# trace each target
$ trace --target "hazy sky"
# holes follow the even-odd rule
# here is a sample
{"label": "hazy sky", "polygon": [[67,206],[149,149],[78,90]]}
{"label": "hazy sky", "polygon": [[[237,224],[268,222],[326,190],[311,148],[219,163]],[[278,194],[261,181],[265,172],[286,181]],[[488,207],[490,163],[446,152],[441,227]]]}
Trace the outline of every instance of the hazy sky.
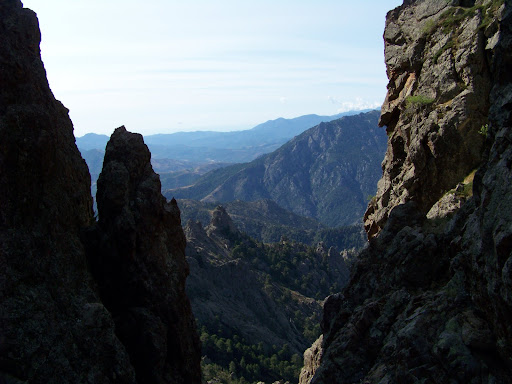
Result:
{"label": "hazy sky", "polygon": [[41,50],[50,85],[55,95],[70,111],[77,137],[89,132],[109,134],[118,126],[125,125],[129,130],[146,134],[209,129],[216,130],[247,129],[267,120],[282,117],[290,118],[306,114],[332,115],[347,110],[380,106],[385,96],[387,80],[385,73],[382,37],[386,12],[401,4],[400,0],[260,0],[256,1],[236,0],[136,0],[21,0],[38,14],[42,36]]}

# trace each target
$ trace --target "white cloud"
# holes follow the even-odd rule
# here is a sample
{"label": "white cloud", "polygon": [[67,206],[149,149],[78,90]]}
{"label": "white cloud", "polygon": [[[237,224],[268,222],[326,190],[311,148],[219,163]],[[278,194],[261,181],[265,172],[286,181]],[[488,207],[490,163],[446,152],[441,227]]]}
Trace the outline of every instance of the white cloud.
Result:
{"label": "white cloud", "polygon": [[333,104],[340,104],[341,102],[336,99],[337,98],[331,96],[327,96],[327,99]]}
{"label": "white cloud", "polygon": [[383,102],[376,101],[372,101],[366,100],[360,97],[356,97],[350,100],[335,98],[337,97],[328,96],[327,99],[333,104],[338,105],[337,113],[339,113],[356,110],[371,109],[380,108]]}

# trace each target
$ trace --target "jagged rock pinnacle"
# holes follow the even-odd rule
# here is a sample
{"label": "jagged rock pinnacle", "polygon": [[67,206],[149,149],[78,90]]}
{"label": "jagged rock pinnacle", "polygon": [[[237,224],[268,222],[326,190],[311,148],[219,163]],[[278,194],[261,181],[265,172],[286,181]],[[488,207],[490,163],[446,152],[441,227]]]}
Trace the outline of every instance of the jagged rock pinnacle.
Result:
{"label": "jagged rock pinnacle", "polygon": [[219,205],[215,209],[212,214],[212,218],[210,223],[206,229],[209,234],[214,233],[218,233],[227,234],[231,233],[235,234],[239,232],[228,213],[227,212],[224,207]]}
{"label": "jagged rock pinnacle", "polygon": [[180,212],[175,200],[168,203],[161,194],[159,177],[151,167],[149,150],[144,143],[141,135],[128,132],[124,127],[116,129],[107,145],[102,172],[99,177],[97,194],[99,219],[98,227],[99,239],[98,254],[93,260],[93,270],[99,284],[101,297],[114,316],[120,339],[126,346],[140,382],[172,383],[177,382],[200,383],[200,348],[190,304],[185,294],[185,280],[189,270],[185,258],[185,238],[181,227]]}

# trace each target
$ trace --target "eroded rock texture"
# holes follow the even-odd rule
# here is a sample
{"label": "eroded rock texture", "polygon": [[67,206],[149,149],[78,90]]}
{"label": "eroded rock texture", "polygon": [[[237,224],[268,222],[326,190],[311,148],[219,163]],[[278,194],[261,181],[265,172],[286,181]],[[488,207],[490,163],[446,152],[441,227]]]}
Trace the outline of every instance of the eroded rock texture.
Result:
{"label": "eroded rock texture", "polygon": [[[308,360],[301,376],[301,383],[509,383],[512,376],[512,299],[512,169],[512,149],[511,22],[512,15],[508,4],[501,5],[496,2],[477,3],[454,8],[441,1],[410,1],[390,13],[385,36],[396,35],[396,19],[406,23],[419,23],[423,11],[439,20],[446,9],[463,16],[451,31],[459,30],[464,39],[459,44],[472,41],[473,50],[485,49],[488,77],[472,70],[471,61],[461,66],[461,73],[466,73],[470,83],[483,82],[480,89],[489,89],[489,93],[476,100],[470,110],[489,111],[484,116],[488,130],[480,167],[473,180],[473,195],[456,212],[426,219],[427,198],[405,198],[388,206],[376,206],[370,209],[384,209],[387,220],[377,236],[372,236],[368,248],[362,252],[347,287],[342,293],[329,297],[324,305],[323,340],[305,355]],[[410,143],[425,136],[399,114],[395,120],[383,110],[383,122],[391,124],[390,147],[399,138],[397,132],[410,129]],[[413,163],[407,160],[411,153],[406,153],[404,158],[396,163],[395,185],[399,186],[408,176],[402,171]],[[431,117],[429,107],[418,108],[411,117],[421,128]],[[479,20],[485,20],[473,34],[465,34],[465,27]],[[421,185],[432,180],[430,173],[425,172],[425,179],[420,172],[413,180]],[[485,9],[496,10],[496,16],[487,21],[480,16]],[[439,151],[440,156],[455,159],[451,146]],[[384,196],[382,187],[389,179],[388,169],[385,165],[379,200]],[[454,50],[438,55],[455,55],[455,67],[463,59]],[[415,197],[435,192],[426,187],[415,192]],[[401,69],[396,73],[390,73],[390,79],[399,77],[408,71]],[[451,104],[453,108],[469,108],[457,102],[456,95]],[[446,121],[437,128],[442,131],[452,123]],[[404,51],[417,45],[404,43]],[[435,94],[436,99],[451,91],[447,89],[441,94]],[[430,87],[431,80],[417,86]],[[430,170],[439,176],[437,165]],[[390,163],[389,150],[384,164]],[[388,69],[393,61],[388,54]]]}
{"label": "eroded rock texture", "polygon": [[101,297],[114,318],[119,338],[126,347],[134,366],[138,382],[147,383],[200,383],[200,348],[194,319],[188,299],[185,294],[185,280],[189,272],[185,257],[185,237],[181,226],[180,213],[175,200],[167,202],[160,192],[161,188],[159,177],[153,170],[150,161],[150,153],[140,134],[128,133],[124,127],[116,129],[107,145],[102,172],[98,180],[97,202],[99,215],[98,230],[98,250],[93,262],[93,271],[99,285]]}
{"label": "eroded rock texture", "polygon": [[388,134],[388,147],[383,164],[383,176],[379,182],[376,197],[368,207],[364,220],[369,237],[373,237],[381,230],[391,210],[396,206],[411,200],[416,202],[420,211],[426,213],[437,200],[480,164],[485,138],[478,131],[488,123],[489,97],[493,76],[490,70],[495,45],[498,38],[498,24],[495,16],[500,10],[499,1],[432,1],[410,1],[388,13],[384,35],[386,64],[389,84],[379,123],[386,126]]}
{"label": "eroded rock texture", "polygon": [[55,99],[48,85],[39,50],[40,36],[37,19],[33,12],[22,8],[21,1],[7,0],[0,3],[0,382],[28,382],[33,383],[66,382],[99,383],[116,382],[135,383],[134,373],[125,350],[115,335],[112,318],[99,299],[88,271],[85,250],[79,234],[83,228],[92,224],[93,217],[89,172],[74,143],[73,128],[66,108]]}

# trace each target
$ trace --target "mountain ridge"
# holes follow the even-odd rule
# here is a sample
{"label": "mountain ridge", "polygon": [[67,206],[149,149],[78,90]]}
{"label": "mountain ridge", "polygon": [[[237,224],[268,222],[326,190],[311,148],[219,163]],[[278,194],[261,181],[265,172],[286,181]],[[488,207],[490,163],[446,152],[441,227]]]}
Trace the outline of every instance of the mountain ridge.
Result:
{"label": "mountain ridge", "polygon": [[188,198],[210,202],[224,202],[238,199],[250,201],[261,199],[271,199],[284,208],[302,216],[315,218],[329,226],[339,226],[352,224],[358,221],[366,205],[368,196],[374,193],[373,186],[380,175],[380,161],[385,145],[385,132],[376,126],[379,114],[376,110],[362,114],[343,117],[328,123],[322,123],[304,132],[273,152],[246,164],[240,164],[213,171],[203,176],[193,186],[163,192],[166,197]]}
{"label": "mountain ridge", "polygon": [[[325,116],[313,114],[304,115],[293,118],[285,118],[281,117],[261,123],[249,129],[245,130],[223,132],[221,131],[187,131],[164,134],[156,134],[144,135],[144,139],[148,146],[154,144],[181,145],[197,146],[202,147],[206,144],[212,144],[212,139],[216,139],[223,136],[230,137],[237,137],[247,135],[249,140],[255,140],[254,134],[272,134],[275,138],[288,140],[301,133],[305,130],[318,124],[319,123],[334,120],[344,116],[368,112],[369,110],[356,110],[345,112],[330,116]],[[87,133],[81,136],[75,138],[78,147],[85,150],[96,149],[104,150],[109,137],[108,135],[93,133]],[[223,148],[233,148],[233,144],[217,144],[213,141],[214,147]],[[239,148],[243,146],[238,144],[234,148]]]}
{"label": "mountain ridge", "polygon": [[[360,113],[360,111],[350,111],[331,116],[305,115],[290,119],[280,118],[268,121],[246,130],[226,132],[210,131],[179,132],[168,134],[154,134],[144,136],[144,140],[150,149],[153,161],[160,159],[175,159],[181,161],[202,162],[238,163],[251,161],[260,156],[275,150],[295,136],[323,121],[331,121],[342,116]],[[90,133],[75,139],[78,147],[89,162],[86,151],[94,149],[104,151],[109,136]],[[166,171],[177,171],[173,167]]]}
{"label": "mountain ridge", "polygon": [[[363,248],[366,243],[362,224],[335,228],[327,228],[314,219],[302,217],[284,209],[271,200],[260,200],[249,202],[237,200],[232,202],[224,203],[222,205],[240,231],[245,233],[254,239],[266,243],[274,243],[285,239],[289,241],[303,243],[310,246],[315,246],[319,243],[323,243],[326,248],[332,247],[342,250],[352,249],[354,250]],[[203,226],[207,226],[211,219],[211,214],[218,204],[212,203],[204,203],[194,200],[179,199],[178,203],[180,207],[183,222],[193,221],[200,222]]]}

